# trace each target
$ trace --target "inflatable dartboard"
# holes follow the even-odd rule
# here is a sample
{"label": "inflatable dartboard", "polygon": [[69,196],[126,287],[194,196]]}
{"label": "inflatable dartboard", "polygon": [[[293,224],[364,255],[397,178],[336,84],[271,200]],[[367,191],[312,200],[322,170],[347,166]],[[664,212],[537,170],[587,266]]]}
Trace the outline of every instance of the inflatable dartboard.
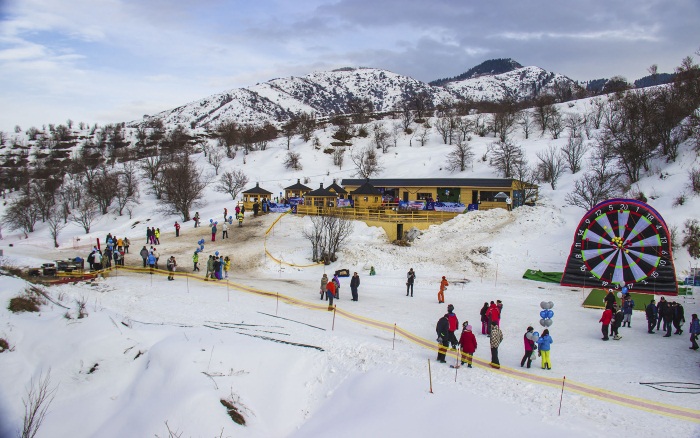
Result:
{"label": "inflatable dartboard", "polygon": [[666,294],[677,294],[677,285],[673,261],[669,231],[661,215],[647,204],[640,201],[628,199],[612,199],[600,203],[587,212],[580,222],[574,234],[574,239],[561,283],[566,286],[620,288],[627,285],[629,291]]}

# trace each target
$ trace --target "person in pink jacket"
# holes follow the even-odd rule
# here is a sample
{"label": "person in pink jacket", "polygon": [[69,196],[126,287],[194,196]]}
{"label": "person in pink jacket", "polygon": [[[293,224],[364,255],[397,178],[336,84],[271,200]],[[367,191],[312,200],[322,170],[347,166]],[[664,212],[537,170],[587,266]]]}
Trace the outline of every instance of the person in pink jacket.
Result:
{"label": "person in pink jacket", "polygon": [[473,354],[477,348],[477,341],[475,336],[472,331],[472,326],[465,322],[463,325],[463,331],[461,334],[459,342],[461,346],[462,351],[461,356],[461,364],[464,365],[466,361],[468,367],[472,369],[472,362]]}

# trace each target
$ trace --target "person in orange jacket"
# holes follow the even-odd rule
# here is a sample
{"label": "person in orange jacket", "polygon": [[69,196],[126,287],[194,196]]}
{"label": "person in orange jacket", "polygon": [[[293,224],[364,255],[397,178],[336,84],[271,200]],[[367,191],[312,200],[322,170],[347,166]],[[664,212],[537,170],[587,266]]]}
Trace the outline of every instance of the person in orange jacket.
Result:
{"label": "person in orange jacket", "polygon": [[445,276],[443,276],[440,285],[440,289],[438,293],[438,302],[440,303],[444,303],[444,292],[447,287],[449,284]]}

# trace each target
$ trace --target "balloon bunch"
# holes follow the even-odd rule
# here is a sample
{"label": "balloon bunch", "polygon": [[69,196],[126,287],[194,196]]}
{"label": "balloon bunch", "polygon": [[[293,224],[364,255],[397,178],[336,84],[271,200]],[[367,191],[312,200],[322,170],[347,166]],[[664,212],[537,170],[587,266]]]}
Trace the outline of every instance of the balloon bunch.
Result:
{"label": "balloon bunch", "polygon": [[197,243],[199,246],[195,251],[195,253],[203,252],[204,248],[204,239],[200,239]]}
{"label": "balloon bunch", "polygon": [[232,225],[233,221],[233,217],[231,214],[228,218],[228,221],[229,225]]}
{"label": "balloon bunch", "polygon": [[621,287],[622,285],[621,291],[617,293],[617,297],[620,298],[627,294],[629,289],[628,288],[625,284],[626,284],[623,280],[620,284]]}
{"label": "balloon bunch", "polygon": [[218,225],[218,221],[215,222],[213,219],[210,219],[210,225],[213,226]]}
{"label": "balloon bunch", "polygon": [[554,313],[552,309],[555,303],[551,302],[544,302],[544,301],[540,303],[540,307],[543,309],[540,313],[541,320],[540,321],[540,325],[544,327],[550,327],[553,323],[553,319]]}

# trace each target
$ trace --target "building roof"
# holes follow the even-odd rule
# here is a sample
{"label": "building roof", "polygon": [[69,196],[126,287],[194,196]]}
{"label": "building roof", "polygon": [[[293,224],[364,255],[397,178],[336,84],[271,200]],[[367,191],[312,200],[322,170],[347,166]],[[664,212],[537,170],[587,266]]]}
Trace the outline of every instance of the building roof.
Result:
{"label": "building roof", "polygon": [[259,187],[259,183],[256,183],[256,185],[254,188],[247,190],[242,193],[247,194],[267,194],[272,195],[272,192],[270,192],[264,189]]}
{"label": "building roof", "polygon": [[333,180],[333,182],[328,188],[328,190],[331,190],[339,194],[347,194],[347,190],[346,190],[342,187],[336,183],[336,180]]}
{"label": "building roof", "polygon": [[[512,188],[513,179],[485,178],[408,178],[404,179],[398,178],[392,178],[388,179],[369,179],[374,187],[475,187],[498,188]],[[344,186],[360,186],[369,180],[361,179],[343,179],[340,183]]]}
{"label": "building roof", "polygon": [[365,180],[364,184],[363,184],[357,189],[351,192],[351,194],[356,195],[370,195],[381,196],[381,192],[368,181],[370,180]]}
{"label": "building roof", "polygon": [[284,190],[295,191],[311,191],[311,188],[308,187],[303,184],[300,183],[300,179],[298,179],[296,183],[290,186],[285,188]]}
{"label": "building roof", "polygon": [[323,183],[320,183],[320,185],[319,189],[313,190],[309,192],[308,192],[303,196],[308,197],[333,197],[333,198],[337,197],[337,194],[323,187]]}

